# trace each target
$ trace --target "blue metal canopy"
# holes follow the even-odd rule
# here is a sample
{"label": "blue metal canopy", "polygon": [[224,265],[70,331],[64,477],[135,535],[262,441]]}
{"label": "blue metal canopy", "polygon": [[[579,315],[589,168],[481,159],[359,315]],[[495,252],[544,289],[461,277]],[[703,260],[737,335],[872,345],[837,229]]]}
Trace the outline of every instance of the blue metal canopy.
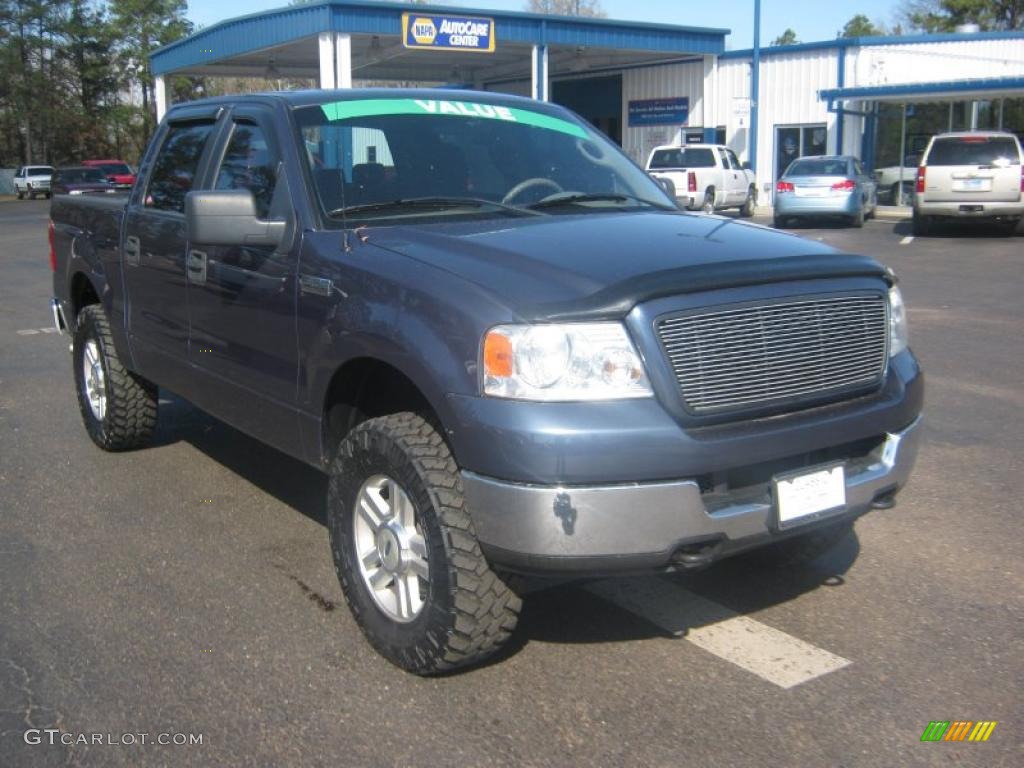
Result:
{"label": "blue metal canopy", "polygon": [[969,79],[924,83],[902,84],[889,84],[876,86],[850,87],[820,90],[819,97],[830,102],[850,100],[873,101],[925,101],[931,98],[941,98],[947,96],[974,96],[982,99],[1011,94],[1018,95],[1024,88],[1024,77],[1010,77]]}
{"label": "blue metal canopy", "polygon": [[498,49],[504,44],[559,46],[641,52],[665,56],[722,54],[728,30],[578,17],[543,15],[521,12],[478,10],[461,7],[414,5],[392,2],[370,2],[366,0],[330,0],[320,3],[292,6],[225,20],[154,51],[150,58],[151,71],[157,75],[198,71],[213,64],[224,64],[236,57],[249,55],[328,32],[357,35],[401,37],[401,13],[408,12],[439,15],[482,16],[493,19]]}

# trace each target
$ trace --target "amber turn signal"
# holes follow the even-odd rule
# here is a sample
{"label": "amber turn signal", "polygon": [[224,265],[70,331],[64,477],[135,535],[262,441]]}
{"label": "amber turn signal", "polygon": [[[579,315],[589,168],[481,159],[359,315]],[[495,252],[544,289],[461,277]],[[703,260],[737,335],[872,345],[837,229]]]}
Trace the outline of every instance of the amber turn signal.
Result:
{"label": "amber turn signal", "polygon": [[513,374],[513,353],[511,341],[507,336],[495,331],[489,331],[485,338],[483,352],[485,376],[508,377]]}

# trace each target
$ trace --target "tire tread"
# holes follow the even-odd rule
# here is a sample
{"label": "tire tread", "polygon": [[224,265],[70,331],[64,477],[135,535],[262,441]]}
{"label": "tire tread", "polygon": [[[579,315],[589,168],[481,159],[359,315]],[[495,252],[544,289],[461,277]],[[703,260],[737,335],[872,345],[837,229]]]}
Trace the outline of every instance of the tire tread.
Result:
{"label": "tire tread", "polygon": [[[434,633],[427,633],[432,648],[423,643],[397,661],[393,649],[382,645],[372,634],[366,633],[369,640],[384,655],[410,671],[423,675],[436,674],[479,663],[499,650],[509,639],[516,625],[522,605],[521,598],[492,571],[480,547],[470,514],[465,505],[461,474],[443,438],[423,417],[411,412],[401,412],[368,420],[357,426],[343,442],[332,469],[332,480],[342,472],[355,444],[368,451],[377,439],[399,446],[425,484],[445,540],[448,557],[451,613],[446,637],[439,640]],[[339,567],[339,577],[347,596],[352,590],[349,574]]]}

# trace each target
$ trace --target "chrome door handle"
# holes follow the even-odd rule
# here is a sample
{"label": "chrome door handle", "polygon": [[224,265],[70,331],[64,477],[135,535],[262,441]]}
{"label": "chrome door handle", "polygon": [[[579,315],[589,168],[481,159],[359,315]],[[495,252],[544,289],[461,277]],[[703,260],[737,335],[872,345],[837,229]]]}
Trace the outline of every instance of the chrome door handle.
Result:
{"label": "chrome door handle", "polygon": [[140,264],[140,256],[141,250],[139,237],[135,236],[127,236],[125,239],[124,252],[126,265],[137,266]]}
{"label": "chrome door handle", "polygon": [[187,259],[187,268],[189,281],[196,284],[202,284],[206,282],[207,274],[207,255],[204,251],[190,250]]}

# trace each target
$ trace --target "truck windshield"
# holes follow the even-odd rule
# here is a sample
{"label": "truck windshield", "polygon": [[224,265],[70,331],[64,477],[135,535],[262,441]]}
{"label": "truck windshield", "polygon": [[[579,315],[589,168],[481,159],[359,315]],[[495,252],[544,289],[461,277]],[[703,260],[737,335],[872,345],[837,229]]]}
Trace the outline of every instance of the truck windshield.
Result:
{"label": "truck windshield", "polygon": [[53,174],[53,167],[44,166],[42,167],[28,167],[26,170],[26,176],[48,176]]}
{"label": "truck windshield", "polygon": [[125,163],[103,163],[96,166],[102,170],[102,172],[111,175],[131,175],[131,170]]}
{"label": "truck windshield", "polygon": [[471,99],[364,98],[333,102],[295,109],[301,139],[322,208],[329,219],[387,223],[458,217],[481,218],[653,208],[675,209],[660,188],[602,135],[564,111],[538,105],[498,103],[475,93]]}

